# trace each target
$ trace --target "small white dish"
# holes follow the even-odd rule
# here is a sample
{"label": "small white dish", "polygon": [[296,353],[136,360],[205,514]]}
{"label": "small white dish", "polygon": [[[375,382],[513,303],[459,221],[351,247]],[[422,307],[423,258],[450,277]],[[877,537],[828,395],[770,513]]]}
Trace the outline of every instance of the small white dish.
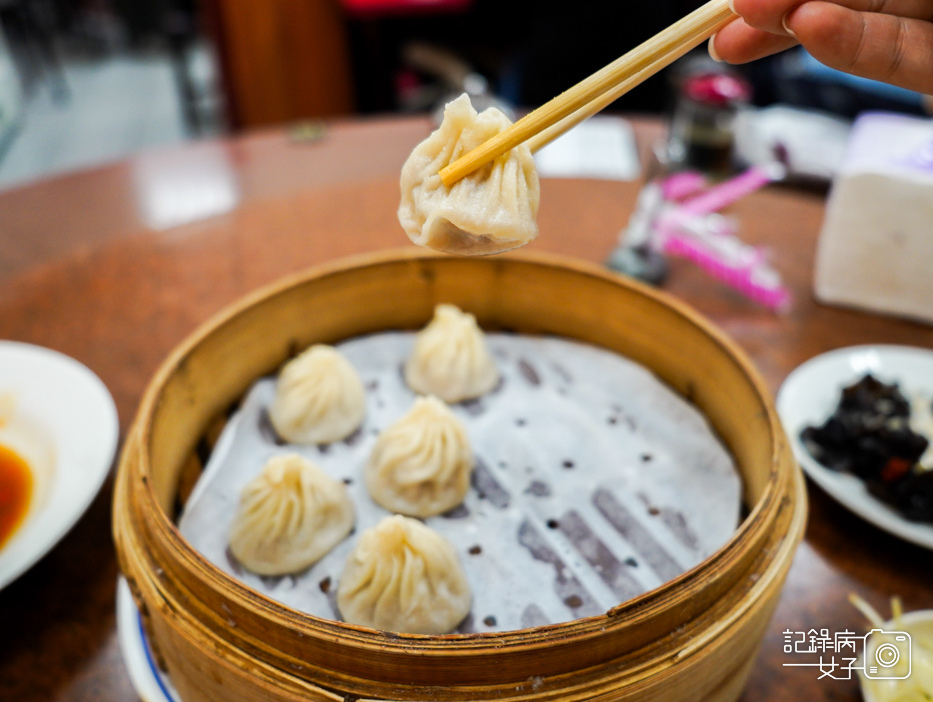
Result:
{"label": "small white dish", "polygon": [[850,510],[881,529],[915,544],[933,549],[933,525],[908,521],[896,511],[870,494],[862,481],[857,477],[828,469],[813,458],[802,444],[799,433],[808,425],[822,425],[837,406],[842,388],[856,381],[868,372],[886,383],[897,382],[906,397],[918,394],[933,398],[933,351],[911,347],[888,345],[868,345],[843,348],[817,356],[797,367],[785,380],[777,396],[777,409],[797,459],[806,474],[825,491]]}
{"label": "small white dish", "polygon": [[0,443],[24,457],[32,470],[34,485],[32,498],[23,522],[0,550],[0,588],[4,587],[46,554],[72,527],[94,499],[110,469],[117,445],[119,430],[117,412],[110,393],[98,377],[78,361],[52,350],[20,342],[0,341],[0,438]]}
{"label": "small white dish", "polygon": [[120,576],[117,586],[117,624],[120,649],[131,683],[141,700],[148,702],[181,702],[180,698],[166,675],[159,670],[151,653],[139,613],[125,579]]}
{"label": "small white dish", "polygon": [[[920,676],[929,684],[930,678],[929,664],[930,660],[929,641],[933,640],[933,610],[917,610],[902,615],[898,621],[892,620],[886,621],[880,628],[885,632],[906,632],[910,638],[909,647],[900,653],[908,652],[910,658],[909,675],[905,680],[891,679],[872,679],[861,669],[858,674],[861,692],[865,702],[881,702],[892,698],[892,693],[904,693],[904,687],[908,686]],[[864,667],[864,653],[855,664],[860,667]],[[889,664],[891,659],[882,656],[880,662]],[[888,673],[884,668],[878,668],[881,675]],[[925,644],[925,649],[918,649]]]}

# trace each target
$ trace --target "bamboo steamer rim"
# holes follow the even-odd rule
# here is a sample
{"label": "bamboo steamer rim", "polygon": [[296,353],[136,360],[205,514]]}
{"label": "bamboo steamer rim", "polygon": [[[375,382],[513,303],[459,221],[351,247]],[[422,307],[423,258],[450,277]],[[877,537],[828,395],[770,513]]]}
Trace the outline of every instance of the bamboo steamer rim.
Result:
{"label": "bamboo steamer rim", "polygon": [[[288,607],[249,588],[211,563],[189,545],[160,505],[152,487],[147,446],[162,389],[187,358],[209,336],[259,302],[287,293],[300,283],[387,264],[436,260],[465,261],[468,266],[473,259],[455,259],[421,249],[409,248],[358,255],[319,265],[287,276],[242,297],[207,320],[174,349],[158,369],[143,396],[134,425],[137,429],[135,449],[139,452],[138,477],[142,479],[141,506],[150,512],[152,529],[174,548],[184,567],[196,570],[219,591],[248,604],[269,618],[298,631],[336,644],[357,646],[361,654],[368,650],[383,652],[394,649],[429,656],[433,653],[451,654],[452,648],[460,650],[553,647],[556,639],[562,642],[597,637],[625,625],[631,617],[645,616],[683,596],[684,589],[697,589],[733,552],[755,540],[752,531],[766,512],[780,507],[782,482],[802,483],[798,468],[792,475],[782,475],[776,467],[789,459],[789,449],[773,405],[765,400],[770,395],[762,379],[742,350],[723,333],[682,301],[635,281],[624,279],[593,264],[561,256],[537,252],[497,257],[501,261],[556,269],[626,287],[671,310],[710,339],[746,379],[767,414],[766,421],[771,430],[771,467],[767,487],[728,542],[694,567],[671,580],[600,615],[540,627],[488,633],[450,634],[437,636],[386,632],[310,615]],[[783,544],[793,549],[801,535],[789,533]],[[798,508],[794,530],[806,513],[798,493]]]}
{"label": "bamboo steamer rim", "polygon": [[[806,520],[806,509],[795,509],[785,536],[772,545],[778,554],[763,573],[749,582],[746,594],[731,605],[725,616],[713,620],[711,625],[674,647],[635,664],[627,663],[621,667],[609,664],[580,679],[567,679],[557,688],[533,698],[553,702],[560,700],[581,700],[617,694],[620,685],[624,685],[627,695],[649,695],[646,699],[654,699],[658,681],[684,666],[700,665],[731,636],[747,627],[750,621],[761,620],[763,610],[766,618],[771,618],[767,611],[774,604],[791,562],[792,553],[803,536]],[[209,630],[175,601],[160,601],[155,595],[159,607],[166,606],[173,612],[173,627],[205,645],[213,654],[233,665],[247,667],[263,677],[262,686],[272,685],[277,691],[277,679],[292,685],[293,681],[280,679],[282,667],[233,649],[229,641],[217,638],[217,633]],[[391,686],[356,692],[367,699],[373,696],[382,699],[387,693],[391,699],[409,699],[402,690]],[[801,506],[806,505],[806,487],[799,470],[794,478],[794,500]],[[304,682],[311,690],[329,698],[334,688],[312,679]],[[155,580],[144,566],[138,566],[141,573],[142,587],[152,588]],[[504,690],[499,689],[499,694],[492,692],[482,699],[498,698]],[[130,559],[137,559],[140,553],[130,550]],[[357,699],[357,694],[341,695],[344,699]],[[302,698],[309,694],[309,688],[303,688]],[[474,699],[475,691],[468,699]]]}
{"label": "bamboo steamer rim", "polygon": [[[716,620],[698,635],[687,640],[683,645],[639,663],[612,670],[613,666],[608,666],[604,675],[577,680],[567,680],[559,687],[542,696],[533,696],[537,700],[587,700],[617,694],[620,684],[624,684],[626,693],[633,695],[645,694],[658,686],[658,677],[667,675],[680,666],[702,661],[713,650],[718,648],[731,631],[742,628],[747,622],[761,617],[761,607],[767,610],[769,603],[773,605],[791,563],[791,556],[803,535],[806,523],[806,509],[796,509],[786,536],[776,547],[778,555],[762,575],[751,582],[745,595],[731,607],[726,616]],[[263,676],[263,685],[274,685],[281,668],[238,651],[231,657],[231,651],[224,650],[231,643],[216,639],[216,633],[205,629],[203,624],[190,616],[174,602],[176,615],[173,619],[174,625],[208,646],[214,654],[234,665],[242,665],[247,662],[250,669]],[[806,488],[802,475],[798,473],[794,481],[795,500],[802,505],[806,505]],[[305,681],[311,684],[312,690],[324,695],[333,694],[334,688],[318,686],[317,681]],[[402,699],[403,691],[389,687],[390,699]],[[357,699],[357,694],[341,695],[345,699]],[[373,693],[381,700],[386,692],[382,691]]]}

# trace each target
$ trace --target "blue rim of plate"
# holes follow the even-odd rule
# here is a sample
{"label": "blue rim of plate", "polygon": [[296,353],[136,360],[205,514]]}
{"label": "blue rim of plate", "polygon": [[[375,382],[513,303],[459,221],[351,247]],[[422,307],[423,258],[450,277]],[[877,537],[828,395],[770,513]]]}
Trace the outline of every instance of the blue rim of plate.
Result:
{"label": "blue rim of plate", "polygon": [[146,702],[183,702],[167,675],[158,668],[151,650],[142,620],[125,579],[120,576],[117,585],[117,621],[118,635],[121,652],[131,683],[140,698]]}
{"label": "blue rim of plate", "polygon": [[[863,482],[858,477],[833,471],[816,461],[802,444],[798,434],[807,424],[822,423],[836,407],[842,387],[857,380],[867,372],[872,372],[884,382],[898,382],[903,392],[909,396],[917,390],[917,385],[925,385],[925,393],[933,397],[933,350],[912,346],[878,344],[846,347],[820,354],[801,364],[788,375],[777,394],[776,407],[797,460],[807,476],[838,502],[863,519],[892,535],[922,547],[933,549],[933,524],[909,521],[891,507],[869,493]],[[819,407],[808,404],[804,407],[794,400],[801,394],[817,395]],[[922,380],[917,375],[917,367],[922,368]],[[914,366],[914,376],[905,375]]]}

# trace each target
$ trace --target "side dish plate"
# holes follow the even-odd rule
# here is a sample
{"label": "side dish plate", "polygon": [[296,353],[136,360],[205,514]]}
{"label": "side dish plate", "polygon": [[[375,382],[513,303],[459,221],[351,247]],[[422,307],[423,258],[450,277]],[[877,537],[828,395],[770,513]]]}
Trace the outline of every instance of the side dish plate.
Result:
{"label": "side dish plate", "polygon": [[76,360],[52,350],[20,342],[0,341],[0,392],[4,405],[4,423],[9,434],[15,421],[27,429],[29,444],[39,447],[44,458],[41,471],[34,469],[35,494],[24,521],[0,551],[0,589],[19,576],[49,551],[74,525],[96,496],[113,462],[119,433],[116,409],[109,391],[95,374]]}
{"label": "side dish plate", "polygon": [[897,382],[906,397],[918,396],[933,399],[933,351],[912,347],[888,345],[867,345],[838,349],[815,357],[799,366],[787,377],[777,396],[777,409],[798,462],[809,477],[836,500],[867,521],[892,534],[918,545],[933,549],[933,524],[912,522],[904,518],[896,511],[870,494],[860,478],[828,469],[813,458],[802,444],[799,433],[807,426],[823,424],[838,403],[842,388],[856,381],[868,372],[886,383]]}

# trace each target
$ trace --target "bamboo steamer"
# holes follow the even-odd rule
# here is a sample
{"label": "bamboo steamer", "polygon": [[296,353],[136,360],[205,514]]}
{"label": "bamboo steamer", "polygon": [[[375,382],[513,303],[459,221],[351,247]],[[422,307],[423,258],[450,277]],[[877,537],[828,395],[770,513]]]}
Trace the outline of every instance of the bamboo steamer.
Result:
{"label": "bamboo steamer", "polygon": [[[589,265],[551,256],[454,258],[407,250],[359,257],[313,269],[263,289],[213,317],[170,355],[149,385],[123,451],[115,490],[114,531],[121,568],[129,583],[156,655],[186,702],[386,699],[391,700],[734,700],[739,697],[805,525],[806,501],[803,481],[764,385],[742,351],[694,312],[669,297]],[[214,567],[189,546],[171,522],[182,470],[209,424],[231,406],[258,377],[272,372],[294,353],[314,342],[329,343],[373,331],[422,328],[438,302],[452,302],[475,314],[483,328],[565,336],[605,347],[644,364],[703,411],[734,456],[743,476],[748,514],[728,544],[689,572],[600,616],[545,627],[490,634],[423,636],[386,633],[301,614],[260,595]]]}

